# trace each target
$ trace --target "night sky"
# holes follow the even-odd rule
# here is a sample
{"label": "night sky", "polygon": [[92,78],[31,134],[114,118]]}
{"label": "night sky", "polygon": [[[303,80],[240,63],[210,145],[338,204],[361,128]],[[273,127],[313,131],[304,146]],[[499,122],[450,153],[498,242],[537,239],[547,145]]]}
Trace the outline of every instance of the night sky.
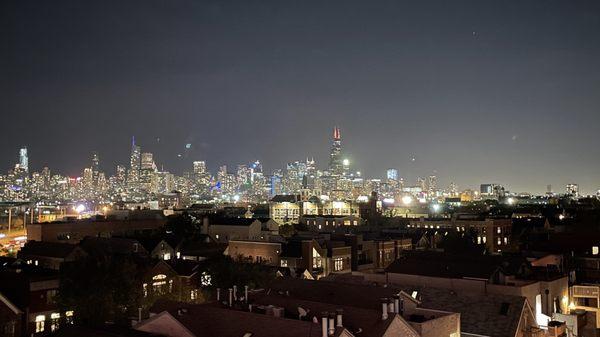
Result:
{"label": "night sky", "polygon": [[117,163],[127,164],[133,134],[144,151],[153,152],[158,165],[178,174],[191,167],[192,160],[205,160],[213,171],[222,163],[232,166],[259,158],[268,172],[288,162],[314,156],[320,168],[326,168],[333,125],[341,127],[344,148],[355,169],[380,178],[388,167],[396,167],[411,184],[418,175],[437,174],[441,188],[454,181],[463,189],[488,182],[504,183],[510,191],[544,192],[548,183],[561,193],[568,182],[579,183],[585,193],[600,189],[600,1],[378,1],[150,1],[4,1],[0,4],[0,102],[2,134],[0,145],[0,169],[4,172],[15,165],[19,146],[29,147],[31,169],[37,170],[46,165],[65,174],[78,175],[90,162],[91,151],[99,151],[102,169],[112,174]]}

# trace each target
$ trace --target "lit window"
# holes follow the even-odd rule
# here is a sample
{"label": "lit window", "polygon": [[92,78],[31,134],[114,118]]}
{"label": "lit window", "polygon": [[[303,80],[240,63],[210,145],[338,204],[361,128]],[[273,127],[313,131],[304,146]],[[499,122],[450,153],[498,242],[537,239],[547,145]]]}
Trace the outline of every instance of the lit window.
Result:
{"label": "lit window", "polygon": [[194,289],[190,291],[190,299],[192,300],[196,300],[198,297],[198,289]]}
{"label": "lit window", "polygon": [[594,255],[598,255],[599,253],[599,247],[597,246],[593,246],[592,249],[592,254]]}
{"label": "lit window", "polygon": [[170,253],[165,253],[163,256],[163,260],[170,260],[171,256]]}
{"label": "lit window", "polygon": [[143,296],[146,297],[147,297],[148,294],[147,283],[144,283],[143,286]]}
{"label": "lit window", "polygon": [[497,233],[500,234],[501,232],[501,227],[497,227]]}
{"label": "lit window", "polygon": [[497,244],[500,245],[502,244],[501,238],[497,238]]}
{"label": "lit window", "polygon": [[73,316],[74,312],[72,311],[66,311],[65,314],[65,320],[67,324],[73,324]]}
{"label": "lit window", "polygon": [[481,244],[482,239],[481,236],[478,236],[477,239],[477,244]]}
{"label": "lit window", "polygon": [[283,267],[288,267],[288,263],[287,259],[282,259],[280,263],[280,266]]}
{"label": "lit window", "polygon": [[208,286],[212,285],[212,279],[211,275],[207,274],[206,272],[202,272],[200,279],[201,281],[201,285],[204,286]]}
{"label": "lit window", "polygon": [[37,333],[42,332],[45,330],[45,316],[43,315],[37,315],[35,319],[36,326],[35,330]]}
{"label": "lit window", "polygon": [[358,224],[357,220],[354,220],[353,223],[354,226],[357,226]]}
{"label": "lit window", "polygon": [[50,327],[51,331],[54,331],[58,329],[59,328],[60,314],[58,313],[52,313],[50,317],[51,319],[51,323]]}
{"label": "lit window", "polygon": [[508,237],[504,237],[504,244],[507,245],[508,243]]}
{"label": "lit window", "polygon": [[341,258],[335,258],[334,261],[334,271],[339,271],[343,270],[343,259]]}
{"label": "lit window", "polygon": [[162,274],[160,274],[155,276],[151,279],[153,280],[152,287],[154,292],[158,294],[162,294],[165,290],[164,288],[167,283],[166,280],[166,275]]}

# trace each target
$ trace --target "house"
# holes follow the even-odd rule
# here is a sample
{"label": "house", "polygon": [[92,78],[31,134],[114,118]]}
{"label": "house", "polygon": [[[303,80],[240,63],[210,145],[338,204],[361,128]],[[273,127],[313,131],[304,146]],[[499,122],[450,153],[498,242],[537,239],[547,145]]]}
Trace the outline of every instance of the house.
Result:
{"label": "house", "polygon": [[201,298],[201,287],[211,286],[211,276],[206,273],[203,269],[203,263],[178,259],[168,261],[160,260],[151,268],[146,273],[142,287],[142,293],[145,298],[151,297],[154,298],[166,297],[181,302],[198,302]]}
{"label": "house", "polygon": [[51,269],[58,270],[63,262],[75,261],[76,260],[86,256],[87,254],[82,248],[76,245],[65,243],[48,242],[32,241],[28,241],[18,253],[19,258],[29,264]]}
{"label": "house", "polygon": [[138,232],[153,232],[166,224],[166,218],[156,215],[152,217],[132,217],[124,219],[101,218],[47,223],[35,223],[27,226],[28,235],[28,239],[34,241],[55,242],[77,244],[86,237],[101,237],[108,238],[114,236],[121,236]]}
{"label": "house", "polygon": [[392,284],[408,284],[423,287],[433,287],[455,291],[468,291],[474,294],[487,295],[492,294],[507,295],[525,297],[535,311],[535,318],[540,325],[546,325],[554,313],[568,313],[569,295],[568,278],[551,266],[539,267],[532,266],[528,260],[519,256],[477,255],[460,255],[426,251],[413,251],[405,253],[385,270],[385,282]]}
{"label": "house", "polygon": [[253,307],[258,304],[285,308],[285,315],[304,315],[311,319],[318,318],[321,312],[327,312],[342,313],[343,326],[357,336],[375,337],[384,336],[408,336],[415,337],[460,336],[460,317],[459,313],[442,310],[432,310],[425,307],[418,307],[417,302],[409,296],[401,297],[402,291],[380,287],[356,285],[325,281],[315,281],[288,279],[279,279],[262,292],[254,292],[250,298]]}
{"label": "house", "polygon": [[[398,314],[422,335],[433,336],[475,336],[508,337],[545,336],[536,323],[534,314],[526,298],[521,296],[487,294],[475,294],[469,291],[456,291],[428,286],[422,287],[407,285],[392,285],[378,286],[365,278],[359,281],[348,282],[340,280],[348,279],[345,274],[330,280],[313,281],[294,279],[277,279],[265,290],[271,294],[281,294],[291,298],[314,302],[327,303],[339,306],[356,307],[371,310],[383,307],[384,300],[394,299],[394,304],[388,303],[388,316],[396,307],[395,299],[398,299]],[[416,325],[432,321],[428,324]]]}
{"label": "house", "polygon": [[4,337],[15,337],[20,336],[21,332],[23,328],[22,325],[23,317],[24,313],[13,303],[5,296],[0,292],[0,335]]}
{"label": "house", "polygon": [[73,323],[73,311],[61,312],[53,299],[58,293],[60,277],[58,271],[25,263],[21,260],[4,258],[0,264],[0,292],[5,300],[1,300],[3,309],[0,311],[4,316],[9,318],[5,331],[12,331],[12,322],[20,316],[20,321],[14,324],[15,336],[25,336],[47,334],[57,330],[62,323]]}
{"label": "house", "polygon": [[234,240],[230,241],[228,247],[224,253],[239,261],[264,264],[270,266],[292,268],[296,270],[300,273],[306,271],[315,278],[326,276],[330,273],[347,273],[351,272],[351,248],[340,241],[320,240],[321,242],[309,237],[292,237],[286,242],[272,242],[245,240]]}
{"label": "house", "polygon": [[[163,311],[135,325],[134,329],[146,332],[169,337],[248,337],[252,336],[271,337],[322,337],[322,330],[319,324],[307,321],[277,317],[273,311],[269,314],[261,314],[253,312],[234,310],[211,304],[195,305],[184,305],[174,304],[174,309]],[[338,327],[332,324],[333,337],[354,337],[345,327]]]}

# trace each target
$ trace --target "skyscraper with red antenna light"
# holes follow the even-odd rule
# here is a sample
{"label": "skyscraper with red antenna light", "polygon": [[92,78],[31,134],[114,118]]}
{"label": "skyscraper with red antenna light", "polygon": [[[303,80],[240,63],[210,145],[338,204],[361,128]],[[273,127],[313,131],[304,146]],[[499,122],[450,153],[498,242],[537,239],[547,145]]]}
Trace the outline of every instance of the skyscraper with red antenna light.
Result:
{"label": "skyscraper with red antenna light", "polygon": [[341,176],[344,170],[343,165],[342,153],[341,140],[341,134],[340,129],[336,126],[333,130],[333,140],[331,149],[330,154],[329,170],[329,174],[333,176]]}

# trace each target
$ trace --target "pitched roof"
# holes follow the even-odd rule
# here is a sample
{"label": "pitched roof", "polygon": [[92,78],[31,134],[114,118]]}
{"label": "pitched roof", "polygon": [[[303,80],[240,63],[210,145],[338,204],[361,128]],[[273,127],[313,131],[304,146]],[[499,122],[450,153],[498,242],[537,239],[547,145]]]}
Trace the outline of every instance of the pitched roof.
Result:
{"label": "pitched roof", "polygon": [[484,294],[486,295],[474,295],[467,292],[462,292],[458,293],[449,290],[432,288],[423,288],[419,289],[415,289],[420,294],[421,306],[425,308],[455,312],[461,313],[460,321],[462,332],[496,337],[515,337],[521,315],[526,303],[526,298],[518,296],[500,295]]}
{"label": "pitched roof", "polygon": [[353,332],[362,331],[360,335],[365,337],[378,336],[382,336],[394,318],[391,314],[387,320],[382,320],[380,310],[373,310],[356,307],[332,304],[324,302],[309,301],[296,298],[289,296],[283,296],[276,293],[272,293],[268,295],[263,292],[251,299],[253,305],[257,304],[264,305],[271,305],[285,308],[285,316],[299,318],[299,307],[308,312],[307,317],[302,319],[312,321],[315,317],[319,322],[323,312],[336,313],[337,310],[342,310],[342,318],[344,327]]}
{"label": "pitched roof", "polygon": [[276,195],[269,201],[274,202],[286,202],[293,203],[297,201],[298,199],[296,195]]}
{"label": "pitched roof", "polygon": [[4,305],[10,309],[14,314],[19,315],[23,313],[21,310],[6,297],[1,293],[0,294],[0,302],[4,303]]}
{"label": "pitched roof", "polygon": [[62,243],[49,242],[33,241],[28,241],[20,251],[18,255],[33,256],[42,256],[58,258],[64,258],[68,256],[77,246],[72,244]]}
{"label": "pitched roof", "polygon": [[217,216],[213,216],[209,218],[209,221],[210,225],[229,226],[249,226],[253,224],[256,220],[257,219],[247,218],[227,217]]}
{"label": "pitched roof", "polygon": [[483,294],[474,295],[467,292],[456,292],[451,290],[398,285],[382,287],[368,284],[365,280],[363,284],[353,284],[336,281],[321,280],[315,281],[281,278],[271,283],[269,287],[272,291],[284,294],[288,292],[290,297],[317,302],[323,302],[338,305],[363,308],[372,310],[379,307],[381,298],[391,297],[401,291],[410,295],[416,290],[420,301],[420,308],[460,313],[462,332],[498,337],[514,337],[518,326],[519,318],[526,304],[526,298],[518,296]]}
{"label": "pitched roof", "polygon": [[82,336],[91,337],[150,337],[152,336],[156,337],[157,335],[135,330],[133,329],[113,327],[97,327],[93,328],[80,326],[67,325],[60,328],[57,332],[53,333],[53,336],[60,337],[78,337]]}
{"label": "pitched roof", "polygon": [[320,325],[310,322],[281,318],[260,314],[223,308],[213,305],[182,305],[178,307],[186,310],[176,310],[164,311],[139,324],[134,328],[138,329],[143,328],[143,326],[157,320],[162,316],[164,317],[167,313],[192,333],[197,336],[241,337],[247,333],[251,333],[253,337],[271,337],[321,337],[321,332]]}
{"label": "pitched roof", "polygon": [[491,279],[497,270],[501,268],[507,274],[513,274],[518,272],[519,267],[527,261],[521,258],[500,256],[496,255],[461,255],[444,253],[427,251],[406,251],[400,258],[396,260],[386,268],[386,272],[391,273],[416,275],[447,278],[466,278]]}

